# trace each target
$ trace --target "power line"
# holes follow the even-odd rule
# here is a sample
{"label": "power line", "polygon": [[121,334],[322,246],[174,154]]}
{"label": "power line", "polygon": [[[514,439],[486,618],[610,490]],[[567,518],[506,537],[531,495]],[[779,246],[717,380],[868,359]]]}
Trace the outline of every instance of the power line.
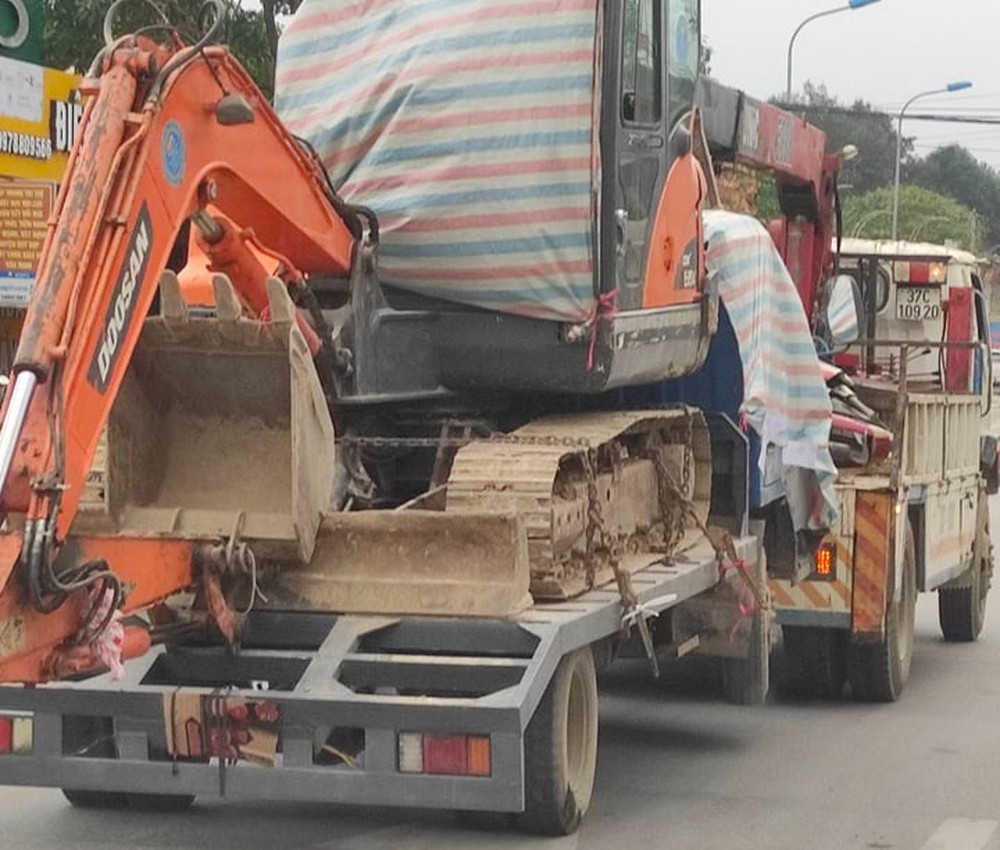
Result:
{"label": "power line", "polygon": [[[815,106],[790,103],[777,103],[776,105],[791,112],[805,114],[818,114],[841,115],[872,120],[885,118],[894,119],[898,116],[882,111],[831,106]],[[958,123],[991,125],[1000,125],[1000,115],[993,117],[970,115],[959,115],[935,113],[907,113],[906,121],[925,121],[947,123]]]}

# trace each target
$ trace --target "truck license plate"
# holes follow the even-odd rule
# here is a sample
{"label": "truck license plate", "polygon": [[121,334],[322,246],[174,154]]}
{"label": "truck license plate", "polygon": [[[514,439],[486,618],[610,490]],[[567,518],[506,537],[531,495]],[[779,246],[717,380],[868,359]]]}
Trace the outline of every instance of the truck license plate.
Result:
{"label": "truck license plate", "polygon": [[903,321],[932,321],[941,319],[941,291],[939,287],[909,287],[897,287],[896,312],[897,319]]}

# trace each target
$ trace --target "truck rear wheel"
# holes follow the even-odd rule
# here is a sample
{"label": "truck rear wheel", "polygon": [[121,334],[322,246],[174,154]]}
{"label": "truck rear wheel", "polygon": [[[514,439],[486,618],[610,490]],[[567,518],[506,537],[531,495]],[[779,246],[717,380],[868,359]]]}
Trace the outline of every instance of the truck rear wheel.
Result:
{"label": "truck rear wheel", "polygon": [[[92,809],[121,809],[128,807],[141,811],[160,813],[182,811],[190,807],[195,799],[195,795],[153,794],[73,789],[63,788],[62,792],[67,801],[75,808]],[[81,751],[94,758],[114,759],[118,756],[115,744],[113,723],[108,719],[81,717],[65,717],[64,722],[64,735],[71,750]]]}
{"label": "truck rear wheel", "polygon": [[847,679],[847,631],[828,628],[783,626],[783,640],[785,663],[785,677],[782,690],[788,695],[808,699],[840,699]]}
{"label": "truck rear wheel", "polygon": [[577,829],[590,804],[595,777],[598,734],[598,705],[596,669],[591,649],[588,645],[563,657],[526,731],[524,744],[525,762],[525,810],[518,818],[519,827],[529,832],[548,835],[568,835]]}
{"label": "truck rear wheel", "polygon": [[128,804],[124,793],[72,789],[62,789],[63,796],[74,808],[89,809],[124,809]]}
{"label": "truck rear wheel", "polygon": [[[63,736],[67,753],[77,753],[93,758],[116,758],[117,754],[114,740],[113,725],[110,719],[96,718],[81,716],[64,716],[63,721]],[[64,789],[62,792],[67,801],[75,808],[88,809],[121,809],[127,806],[126,794],[119,792],[74,789]]]}
{"label": "truck rear wheel", "polygon": [[849,660],[849,679],[855,700],[871,702],[893,702],[899,698],[909,677],[913,653],[916,598],[916,559],[914,538],[911,526],[907,520],[902,577],[902,588],[899,600],[894,599],[894,591],[891,587],[887,606],[885,633],[881,640],[873,642],[859,642],[852,645]]}
{"label": "truck rear wheel", "polygon": [[722,679],[724,695],[729,702],[739,705],[762,705],[766,700],[769,689],[770,661],[770,646],[769,625],[771,621],[769,611],[759,610],[753,614],[748,642],[748,652],[746,658],[722,658]]}
{"label": "truck rear wheel", "polygon": [[980,496],[977,518],[977,530],[972,565],[967,575],[963,578],[961,586],[941,588],[938,592],[939,622],[945,640],[955,642],[971,642],[977,639],[982,630],[985,619],[987,597],[991,582],[993,569],[992,543],[990,538],[987,499]]}

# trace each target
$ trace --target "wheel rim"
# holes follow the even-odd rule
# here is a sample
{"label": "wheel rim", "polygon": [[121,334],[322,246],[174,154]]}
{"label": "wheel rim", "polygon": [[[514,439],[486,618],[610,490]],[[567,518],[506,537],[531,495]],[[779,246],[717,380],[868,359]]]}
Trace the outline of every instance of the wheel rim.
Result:
{"label": "wheel rim", "polygon": [[911,553],[908,548],[903,573],[903,586],[897,613],[899,627],[897,638],[897,652],[901,671],[905,679],[907,673],[914,644],[915,618],[915,604],[916,600],[914,568]]}
{"label": "wheel rim", "polygon": [[975,578],[976,586],[978,621],[980,624],[985,618],[986,601],[991,582],[991,561],[989,544],[987,541],[983,546],[984,554],[979,558],[978,570]]}
{"label": "wheel rim", "polygon": [[586,684],[583,677],[577,670],[571,678],[567,711],[566,738],[567,754],[567,776],[570,787],[575,789],[580,787],[586,773],[589,753],[590,710]]}

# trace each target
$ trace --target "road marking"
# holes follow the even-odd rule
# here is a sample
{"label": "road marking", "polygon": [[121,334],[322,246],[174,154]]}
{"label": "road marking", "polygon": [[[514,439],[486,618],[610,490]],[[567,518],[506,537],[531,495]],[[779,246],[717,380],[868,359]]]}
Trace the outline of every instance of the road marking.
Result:
{"label": "road marking", "polygon": [[921,850],[982,850],[990,840],[1000,825],[997,821],[989,820],[975,820],[959,818],[952,818],[945,821],[922,847]]}

